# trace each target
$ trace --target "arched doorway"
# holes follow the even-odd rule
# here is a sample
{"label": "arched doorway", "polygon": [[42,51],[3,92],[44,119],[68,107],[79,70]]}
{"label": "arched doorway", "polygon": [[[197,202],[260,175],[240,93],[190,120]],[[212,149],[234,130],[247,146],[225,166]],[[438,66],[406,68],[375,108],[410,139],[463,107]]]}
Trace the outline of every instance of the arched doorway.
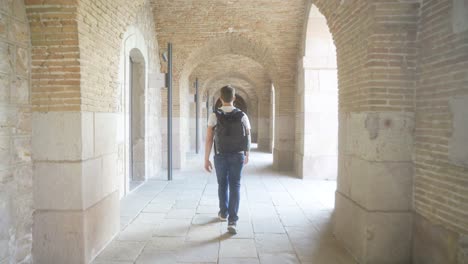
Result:
{"label": "arched doorway", "polygon": [[150,115],[154,115],[154,111],[149,114],[148,100],[147,96],[148,90],[148,75],[152,73],[148,66],[150,59],[143,35],[136,27],[130,26],[124,36],[122,43],[120,62],[119,80],[121,85],[120,96],[120,113],[117,136],[119,153],[117,158],[119,170],[117,171],[120,183],[119,188],[121,198],[125,196],[146,180],[148,175],[152,174],[154,170],[145,160],[149,158],[154,159],[153,151],[149,150],[154,147],[148,144],[149,137],[148,130],[154,130],[155,124],[147,121]]}
{"label": "arched doorway", "polygon": [[338,87],[337,70],[336,49],[326,19],[315,6],[311,6],[308,20],[304,53],[298,81],[304,89],[298,91],[299,111],[303,114],[301,124],[298,128],[298,134],[303,138],[299,142],[301,151],[298,160],[299,164],[296,168],[296,172],[302,179],[327,180],[337,180],[338,148]]}
{"label": "arched doorway", "polygon": [[130,51],[129,64],[130,88],[128,94],[129,98],[128,100],[129,104],[128,107],[130,120],[128,129],[129,133],[129,147],[130,145],[128,162],[129,172],[128,176],[130,183],[130,190],[145,180],[145,97],[146,77],[145,60],[140,50],[135,48]]}

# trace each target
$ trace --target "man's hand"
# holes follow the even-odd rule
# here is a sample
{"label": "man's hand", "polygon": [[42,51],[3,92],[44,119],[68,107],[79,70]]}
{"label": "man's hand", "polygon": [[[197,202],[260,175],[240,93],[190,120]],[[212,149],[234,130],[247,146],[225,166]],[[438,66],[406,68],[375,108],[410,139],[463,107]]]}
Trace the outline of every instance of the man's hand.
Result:
{"label": "man's hand", "polygon": [[249,153],[246,153],[244,161],[244,165],[248,164],[249,160]]}
{"label": "man's hand", "polygon": [[205,170],[211,173],[211,172],[213,168],[212,164],[210,160],[205,160],[205,164],[204,166]]}

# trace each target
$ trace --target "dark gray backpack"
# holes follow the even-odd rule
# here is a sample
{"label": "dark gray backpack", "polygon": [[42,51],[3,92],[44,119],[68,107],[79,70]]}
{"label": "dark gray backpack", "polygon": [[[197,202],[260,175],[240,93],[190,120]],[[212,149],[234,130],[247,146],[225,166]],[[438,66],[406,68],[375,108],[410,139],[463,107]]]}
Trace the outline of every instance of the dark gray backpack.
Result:
{"label": "dark gray backpack", "polygon": [[236,108],[231,112],[225,112],[218,109],[214,111],[217,119],[217,123],[214,129],[214,139],[215,153],[235,153],[239,152],[246,151],[247,145],[247,132],[242,120],[245,114],[240,110]]}

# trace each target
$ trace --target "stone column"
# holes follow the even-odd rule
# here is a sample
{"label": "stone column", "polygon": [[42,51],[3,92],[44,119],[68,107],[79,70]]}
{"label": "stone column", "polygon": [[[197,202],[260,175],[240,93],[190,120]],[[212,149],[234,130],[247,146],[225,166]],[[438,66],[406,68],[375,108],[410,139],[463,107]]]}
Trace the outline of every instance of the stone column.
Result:
{"label": "stone column", "polygon": [[295,138],[295,112],[293,111],[295,102],[291,93],[294,93],[294,88],[287,85],[281,86],[281,85],[276,89],[275,120],[275,134],[274,138],[275,142],[273,151],[274,163],[273,165],[276,170],[283,171],[288,171],[292,170],[294,166]]}
{"label": "stone column", "polygon": [[343,241],[348,249],[363,263],[380,263],[384,259],[392,260],[390,263],[408,263],[411,250],[411,243],[412,231],[411,227],[412,217],[411,209],[412,205],[412,175],[413,165],[411,159],[414,123],[414,115],[410,113],[384,112],[341,113],[339,118],[340,126],[339,138],[340,146],[340,155],[338,189],[336,193],[336,210],[334,231],[338,238]]}
{"label": "stone column", "polygon": [[262,96],[262,97],[258,104],[258,140],[258,149],[261,151],[270,152],[269,146],[271,145],[270,124],[271,120],[269,114],[270,116],[270,102],[269,97]]}
{"label": "stone column", "polygon": [[35,112],[33,116],[33,154],[35,166],[34,175],[34,197],[36,211],[34,215],[34,257],[36,263],[87,263],[103,248],[110,238],[119,231],[119,198],[117,172],[117,151],[116,136],[118,115],[111,113],[73,112]]}

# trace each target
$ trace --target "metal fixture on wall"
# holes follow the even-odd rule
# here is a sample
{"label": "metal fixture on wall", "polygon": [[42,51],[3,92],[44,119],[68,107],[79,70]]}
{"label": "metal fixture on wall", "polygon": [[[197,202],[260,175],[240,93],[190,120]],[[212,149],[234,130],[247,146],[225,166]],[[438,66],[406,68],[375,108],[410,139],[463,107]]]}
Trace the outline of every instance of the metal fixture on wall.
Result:
{"label": "metal fixture on wall", "polygon": [[[168,64],[166,78],[166,85],[168,89],[167,100],[167,107],[168,105],[167,114],[167,145],[168,149],[167,166],[168,173],[167,177],[170,182],[172,178],[172,43],[168,43],[167,60]],[[163,56],[165,60],[167,56]]]}
{"label": "metal fixture on wall", "polygon": [[199,152],[199,85],[198,78],[196,78],[195,85],[195,94],[196,112],[196,121],[195,119],[196,127],[196,154],[200,153]]}

